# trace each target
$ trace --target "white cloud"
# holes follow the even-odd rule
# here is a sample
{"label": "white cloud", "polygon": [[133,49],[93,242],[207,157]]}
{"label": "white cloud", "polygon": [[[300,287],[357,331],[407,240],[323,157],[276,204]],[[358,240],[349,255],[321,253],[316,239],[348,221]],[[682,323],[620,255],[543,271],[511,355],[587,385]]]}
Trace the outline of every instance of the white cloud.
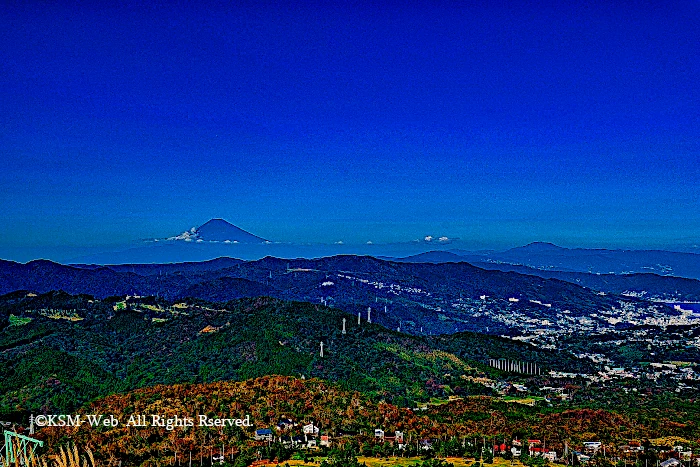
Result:
{"label": "white cloud", "polygon": [[430,235],[424,237],[424,241],[429,242],[431,242],[433,239],[434,238]]}
{"label": "white cloud", "polygon": [[198,234],[195,232],[193,232],[194,229],[190,231],[186,231],[181,234],[177,236],[167,238],[167,240],[178,240],[191,241],[197,238]]}

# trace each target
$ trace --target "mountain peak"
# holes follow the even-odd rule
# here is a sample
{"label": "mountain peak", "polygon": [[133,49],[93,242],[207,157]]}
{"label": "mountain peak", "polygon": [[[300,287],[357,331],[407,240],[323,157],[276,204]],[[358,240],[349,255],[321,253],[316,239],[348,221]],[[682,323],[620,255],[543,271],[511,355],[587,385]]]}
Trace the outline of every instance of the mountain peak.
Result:
{"label": "mountain peak", "polygon": [[223,226],[232,227],[236,228],[236,226],[222,218],[212,218],[200,226],[198,229],[200,229],[207,226]]}
{"label": "mountain peak", "polygon": [[522,249],[533,250],[538,251],[559,251],[567,249],[549,242],[533,242],[519,248]]}
{"label": "mountain peak", "polygon": [[267,240],[250,233],[236,226],[222,218],[212,218],[200,226],[189,230],[175,237],[171,237],[172,240],[178,240],[202,242],[246,243],[262,243],[267,242]]}

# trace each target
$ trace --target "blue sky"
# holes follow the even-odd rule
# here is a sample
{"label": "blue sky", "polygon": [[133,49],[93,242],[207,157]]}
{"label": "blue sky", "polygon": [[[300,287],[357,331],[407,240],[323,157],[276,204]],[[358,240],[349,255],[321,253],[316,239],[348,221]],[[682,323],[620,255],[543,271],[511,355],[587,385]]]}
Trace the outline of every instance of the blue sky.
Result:
{"label": "blue sky", "polygon": [[281,241],[406,242],[428,234],[458,237],[467,245],[501,247],[541,240],[569,246],[680,247],[700,244],[700,2],[667,2],[584,2],[574,5],[512,3],[509,7],[457,2],[417,2],[398,7],[346,2],[334,5],[256,2],[202,7],[142,4],[96,7],[87,2],[58,5],[31,2],[0,6],[0,215],[0,248],[107,245],[171,235],[219,216],[263,237]]}

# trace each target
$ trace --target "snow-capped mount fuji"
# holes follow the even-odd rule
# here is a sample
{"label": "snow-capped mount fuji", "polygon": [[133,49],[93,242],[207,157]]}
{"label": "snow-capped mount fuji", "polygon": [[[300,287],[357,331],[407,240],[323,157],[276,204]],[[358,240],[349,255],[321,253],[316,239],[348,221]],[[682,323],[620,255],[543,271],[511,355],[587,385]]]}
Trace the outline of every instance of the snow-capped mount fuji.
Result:
{"label": "snow-capped mount fuji", "polygon": [[236,226],[221,218],[215,218],[198,227],[195,227],[177,236],[168,238],[168,240],[178,240],[190,242],[200,242],[243,243],[265,243],[267,240],[252,234]]}

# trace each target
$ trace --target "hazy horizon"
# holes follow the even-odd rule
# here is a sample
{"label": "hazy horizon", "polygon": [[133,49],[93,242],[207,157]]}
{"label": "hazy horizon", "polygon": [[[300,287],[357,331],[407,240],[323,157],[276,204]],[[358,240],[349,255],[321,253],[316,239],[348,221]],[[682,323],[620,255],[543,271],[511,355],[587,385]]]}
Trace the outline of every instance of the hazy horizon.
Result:
{"label": "hazy horizon", "polygon": [[628,6],[599,2],[551,7],[520,2],[505,6],[415,4],[398,7],[341,3],[329,8],[321,5],[152,6],[129,4],[97,8],[29,3],[0,6],[0,105],[0,185],[1,205],[0,256],[24,257],[34,252],[125,246],[146,238],[166,238],[218,216],[273,241],[360,244],[408,242],[430,235],[461,239],[466,248],[508,248],[540,240],[568,247],[696,249],[700,241],[700,53],[699,4],[681,1],[672,4]]}
{"label": "hazy horizon", "polygon": [[[632,247],[622,244],[581,244],[537,239],[523,243],[512,243],[489,240],[453,238],[429,233],[421,237],[399,241],[371,241],[357,242],[340,240],[332,243],[319,241],[289,241],[274,239],[264,243],[252,244],[217,241],[185,241],[172,238],[190,229],[185,229],[160,238],[134,239],[129,242],[82,245],[46,245],[11,247],[0,245],[0,259],[21,262],[43,259],[64,263],[91,262],[93,258],[119,257],[125,253],[133,253],[135,258],[149,255],[148,251],[160,248],[174,248],[172,258],[160,254],[161,261],[138,260],[126,262],[167,262],[200,261],[220,257],[230,257],[248,260],[271,256],[286,258],[304,257],[312,258],[342,254],[352,254],[399,258],[431,251],[458,251],[476,253],[484,251],[503,251],[536,243],[552,244],[562,248],[575,249],[646,250],[658,250],[700,254],[700,246],[696,244],[652,245]],[[101,264],[108,264],[101,260],[96,260]],[[260,232],[249,232],[256,235]]]}

